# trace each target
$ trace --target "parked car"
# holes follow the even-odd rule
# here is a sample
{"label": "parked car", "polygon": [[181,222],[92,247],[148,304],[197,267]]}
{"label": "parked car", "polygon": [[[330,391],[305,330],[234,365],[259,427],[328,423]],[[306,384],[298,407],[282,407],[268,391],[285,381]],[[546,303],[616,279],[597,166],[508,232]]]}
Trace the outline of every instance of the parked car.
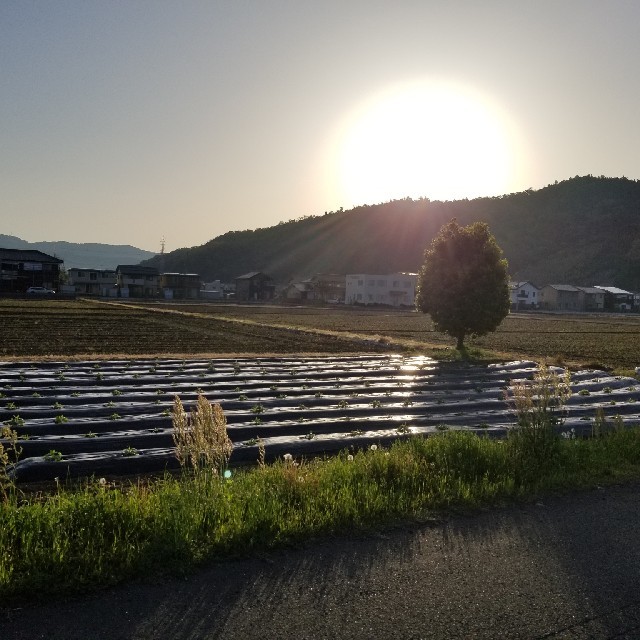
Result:
{"label": "parked car", "polygon": [[27,289],[26,293],[32,295],[49,295],[56,294],[54,290],[41,286],[34,286]]}

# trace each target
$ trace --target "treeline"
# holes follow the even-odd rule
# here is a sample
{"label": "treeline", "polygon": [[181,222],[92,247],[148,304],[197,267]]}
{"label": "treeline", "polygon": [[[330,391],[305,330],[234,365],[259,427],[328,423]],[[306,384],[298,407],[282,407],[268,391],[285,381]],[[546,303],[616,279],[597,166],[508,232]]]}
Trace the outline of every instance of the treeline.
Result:
{"label": "treeline", "polygon": [[229,232],[198,247],[178,250],[143,263],[170,271],[199,273],[205,280],[219,279],[229,281],[248,271],[264,271],[281,283],[319,273],[387,273],[397,271],[417,271],[422,262],[424,250],[443,224],[455,217],[462,225],[477,221],[486,221],[509,261],[510,273],[515,280],[530,280],[539,285],[568,282],[578,285],[613,285],[640,291],[640,182],[628,179],[586,176],[565,180],[538,190],[530,190],[498,197],[446,202],[406,199],[307,217],[257,230]]}

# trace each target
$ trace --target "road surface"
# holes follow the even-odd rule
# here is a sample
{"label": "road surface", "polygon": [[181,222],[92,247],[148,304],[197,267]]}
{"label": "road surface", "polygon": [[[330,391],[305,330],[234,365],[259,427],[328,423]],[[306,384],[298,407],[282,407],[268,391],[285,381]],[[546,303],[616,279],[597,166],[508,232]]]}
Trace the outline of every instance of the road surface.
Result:
{"label": "road surface", "polygon": [[640,483],[548,498],[536,503],[506,507],[465,515],[449,515],[439,520],[388,529],[378,533],[312,541],[299,548],[282,550],[247,559],[217,563],[185,579],[166,579],[125,585],[80,598],[0,610],[0,636],[3,640],[48,639],[52,640],[247,639],[491,638],[640,638]]}

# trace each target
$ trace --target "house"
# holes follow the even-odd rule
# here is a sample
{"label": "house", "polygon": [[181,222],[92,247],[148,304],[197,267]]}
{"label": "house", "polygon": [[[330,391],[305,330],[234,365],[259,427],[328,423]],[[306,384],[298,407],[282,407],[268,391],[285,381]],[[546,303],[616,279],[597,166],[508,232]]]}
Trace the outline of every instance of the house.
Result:
{"label": "house", "polygon": [[534,285],[531,282],[526,281],[522,282],[509,282],[510,298],[512,311],[537,309],[539,300],[539,288]]}
{"label": "house", "polygon": [[58,292],[60,285],[60,268],[64,261],[36,250],[12,249],[6,249],[0,248],[0,294],[23,294],[31,287],[44,287]]}
{"label": "house", "polygon": [[583,310],[588,311],[604,311],[605,293],[599,287],[584,287],[578,286],[577,288],[582,292]]}
{"label": "house", "polygon": [[553,284],[541,288],[538,296],[540,309],[554,311],[582,311],[584,302],[583,292],[579,289],[571,285]]}
{"label": "house", "polygon": [[159,273],[156,268],[139,266],[140,265],[118,265],[116,268],[116,285],[118,293],[118,297],[149,298],[158,297],[159,293]]}
{"label": "house", "polygon": [[197,299],[202,285],[200,275],[196,274],[170,273],[164,273],[160,275],[160,287],[162,295],[165,299]]}
{"label": "house", "polygon": [[236,292],[236,300],[241,301],[261,301],[272,300],[274,296],[275,288],[271,277],[261,272],[250,272],[235,278]]}
{"label": "house", "polygon": [[110,296],[115,296],[117,293],[116,283],[117,279],[115,270],[84,269],[76,268],[72,268],[67,271],[68,279],[68,284],[73,287],[75,293],[81,295]]}
{"label": "house", "polygon": [[214,300],[218,300],[231,299],[235,298],[235,284],[223,283],[219,279],[211,282],[204,282],[198,296],[203,299]]}
{"label": "house", "polygon": [[307,279],[299,281],[293,281],[282,290],[282,296],[287,300],[296,301],[337,302],[344,302],[345,294],[345,276],[334,274],[315,274]]}
{"label": "house", "polygon": [[345,279],[345,303],[350,304],[380,304],[398,307],[403,306],[413,307],[415,303],[415,293],[417,281],[417,274],[400,272],[384,275],[360,274],[348,274]]}
{"label": "house", "polygon": [[338,274],[314,274],[309,281],[311,283],[313,294],[313,299],[322,302],[337,301],[341,302],[345,300],[345,276]]}
{"label": "house", "polygon": [[622,312],[631,311],[634,306],[634,293],[616,287],[608,286],[596,286],[594,287],[604,292],[604,309],[607,311],[613,311]]}
{"label": "house", "polygon": [[309,280],[304,280],[306,281],[294,282],[287,285],[282,291],[282,297],[288,301],[306,301],[314,299],[313,283]]}

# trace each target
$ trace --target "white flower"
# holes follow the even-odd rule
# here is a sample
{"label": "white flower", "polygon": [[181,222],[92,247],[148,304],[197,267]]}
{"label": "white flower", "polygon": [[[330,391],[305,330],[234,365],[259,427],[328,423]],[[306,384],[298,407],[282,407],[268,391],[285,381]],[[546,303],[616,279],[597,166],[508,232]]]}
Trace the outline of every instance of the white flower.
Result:
{"label": "white flower", "polygon": [[347,461],[351,461],[350,462],[354,460],[354,456],[350,454],[347,457]]}
{"label": "white flower", "polygon": [[288,453],[287,453],[283,455],[283,458],[286,463],[290,463],[293,462],[293,458],[292,454]]}
{"label": "white flower", "polygon": [[372,451],[376,451],[378,448],[379,447],[375,444],[373,444],[370,446],[370,450]]}
{"label": "white flower", "polygon": [[105,486],[106,484],[106,478],[102,477],[101,477],[98,482],[100,486]]}

